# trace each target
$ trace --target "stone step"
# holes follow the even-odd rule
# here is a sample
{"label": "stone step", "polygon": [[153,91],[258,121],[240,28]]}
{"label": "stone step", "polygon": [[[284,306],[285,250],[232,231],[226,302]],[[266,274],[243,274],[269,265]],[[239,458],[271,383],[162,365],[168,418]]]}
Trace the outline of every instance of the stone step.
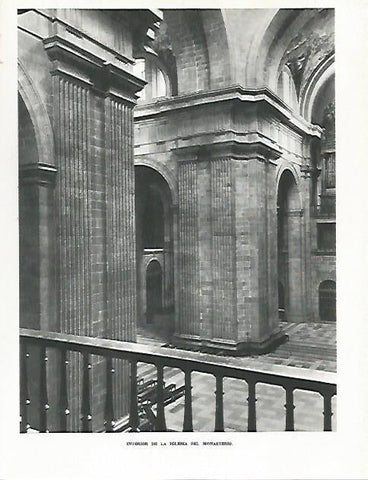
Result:
{"label": "stone step", "polygon": [[284,351],[282,352],[277,352],[270,354],[274,357],[279,358],[291,358],[300,359],[321,360],[327,360],[336,361],[336,354],[321,353],[309,352]]}
{"label": "stone step", "polygon": [[336,359],[336,347],[324,346],[319,346],[300,344],[293,344],[285,344],[281,346],[274,352],[271,353],[274,354],[274,353],[278,354],[282,352],[285,352],[289,354],[303,354],[310,355],[308,354],[314,355],[315,358],[323,358],[330,357]]}

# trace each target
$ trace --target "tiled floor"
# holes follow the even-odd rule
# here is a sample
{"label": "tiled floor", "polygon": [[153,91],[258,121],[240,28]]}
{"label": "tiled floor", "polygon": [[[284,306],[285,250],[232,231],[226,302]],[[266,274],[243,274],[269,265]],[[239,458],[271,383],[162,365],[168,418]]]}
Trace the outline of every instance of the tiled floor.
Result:
{"label": "tiled floor", "polygon": [[[336,371],[336,330],[334,324],[283,324],[283,328],[287,331],[290,340],[271,354],[243,358],[244,365],[255,368],[266,368],[271,364],[279,364],[304,368],[331,371]],[[283,431],[285,427],[285,391],[280,387],[276,387],[263,384],[257,384],[256,392],[257,400],[256,406],[257,412],[257,431]],[[194,372],[192,376],[193,426],[195,431],[213,431],[215,415],[215,378],[211,375]],[[247,431],[247,386],[246,381],[224,378],[224,409],[225,431]],[[302,391],[294,391],[294,403],[295,431],[323,431],[323,399],[319,394]],[[184,397],[165,407],[165,415],[168,428],[177,431],[182,431],[184,409]],[[164,374],[166,384],[174,383],[178,387],[184,384],[184,374],[180,370],[165,367]],[[154,366],[139,363],[138,375],[146,380],[156,377],[156,370]],[[138,341],[145,343],[157,345],[161,344],[160,339],[151,333],[139,331]],[[334,397],[332,406],[334,414],[332,418],[333,430],[336,430],[336,397]]]}

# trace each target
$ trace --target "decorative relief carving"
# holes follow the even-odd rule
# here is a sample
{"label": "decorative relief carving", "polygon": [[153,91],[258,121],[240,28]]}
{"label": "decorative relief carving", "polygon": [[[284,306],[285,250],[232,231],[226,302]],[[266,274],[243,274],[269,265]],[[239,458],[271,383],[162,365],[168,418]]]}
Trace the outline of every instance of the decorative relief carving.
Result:
{"label": "decorative relief carving", "polygon": [[[314,22],[308,26],[308,32],[304,29],[296,35],[290,43],[288,48],[281,63],[289,68],[293,77],[298,97],[303,86],[315,68],[324,60],[334,52],[334,36],[332,23],[330,28],[328,23],[333,21],[332,16],[329,20],[321,22],[321,26]],[[330,15],[329,9],[323,9],[319,11],[319,17]]]}

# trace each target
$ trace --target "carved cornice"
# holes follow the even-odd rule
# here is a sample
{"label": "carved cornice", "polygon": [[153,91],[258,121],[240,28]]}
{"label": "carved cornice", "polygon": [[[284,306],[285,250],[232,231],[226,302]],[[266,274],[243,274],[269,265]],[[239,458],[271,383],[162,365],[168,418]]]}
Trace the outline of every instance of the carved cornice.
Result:
{"label": "carved cornice", "polygon": [[263,105],[269,108],[270,112],[293,130],[301,134],[308,135],[320,138],[323,130],[318,126],[308,122],[300,116],[293,113],[291,109],[276,95],[266,87],[262,88],[245,88],[237,85],[217,90],[213,90],[188,94],[161,100],[157,100],[150,104],[140,105],[135,109],[135,119],[140,121],[171,112],[212,104],[217,104],[221,102],[228,102],[239,103],[245,105]]}
{"label": "carved cornice", "polygon": [[120,64],[109,61],[82,47],[58,35],[54,35],[43,40],[44,47],[52,63],[51,74],[65,76],[79,82],[82,82],[85,86],[95,88],[105,93],[115,95],[128,101],[135,103],[136,93],[146,85],[145,81],[136,77],[126,70]]}
{"label": "carved cornice", "polygon": [[19,183],[21,184],[48,185],[52,186],[55,184],[57,175],[57,169],[52,165],[41,163],[34,163],[28,164],[20,165],[19,172]]}
{"label": "carved cornice", "polygon": [[256,159],[261,161],[274,162],[281,156],[282,152],[277,146],[270,143],[265,142],[264,139],[258,138],[257,140],[248,142],[235,139],[225,141],[217,143],[209,143],[198,145],[179,146],[172,148],[172,152],[176,154],[179,161],[206,161],[221,158],[230,158],[240,160],[252,160]]}

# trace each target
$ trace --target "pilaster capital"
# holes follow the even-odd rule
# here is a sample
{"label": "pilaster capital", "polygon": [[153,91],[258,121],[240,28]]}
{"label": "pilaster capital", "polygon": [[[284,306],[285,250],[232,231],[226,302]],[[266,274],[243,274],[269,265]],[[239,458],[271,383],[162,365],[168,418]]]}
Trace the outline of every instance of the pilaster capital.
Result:
{"label": "pilaster capital", "polygon": [[59,75],[80,83],[89,88],[93,88],[108,95],[110,94],[135,104],[136,94],[139,91],[146,85],[145,81],[135,76],[125,69],[126,62],[119,58],[115,57],[108,60],[60,35],[56,34],[43,40],[45,50],[52,64],[51,75]]}
{"label": "pilaster capital", "polygon": [[310,178],[314,170],[312,166],[310,165],[301,165],[300,167],[301,177],[304,178]]}
{"label": "pilaster capital", "polygon": [[53,165],[41,163],[32,163],[30,164],[25,164],[20,166],[19,171],[19,183],[23,185],[27,184],[51,186],[55,185],[57,173],[57,168]]}

